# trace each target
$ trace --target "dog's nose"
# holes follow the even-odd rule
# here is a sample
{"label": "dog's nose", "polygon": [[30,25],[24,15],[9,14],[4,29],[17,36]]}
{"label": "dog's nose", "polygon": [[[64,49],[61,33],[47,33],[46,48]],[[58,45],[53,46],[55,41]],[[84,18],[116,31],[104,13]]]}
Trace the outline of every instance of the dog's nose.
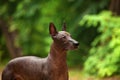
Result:
{"label": "dog's nose", "polygon": [[77,42],[73,44],[76,46],[79,46],[79,42]]}
{"label": "dog's nose", "polygon": [[73,45],[77,47],[79,44],[80,43],[73,39],[68,40],[73,43]]}

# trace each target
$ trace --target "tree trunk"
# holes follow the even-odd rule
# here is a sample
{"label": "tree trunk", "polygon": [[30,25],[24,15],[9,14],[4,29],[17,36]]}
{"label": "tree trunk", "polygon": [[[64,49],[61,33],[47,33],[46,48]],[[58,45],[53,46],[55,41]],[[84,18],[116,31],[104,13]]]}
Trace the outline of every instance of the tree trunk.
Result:
{"label": "tree trunk", "polygon": [[120,15],[120,0],[111,0],[110,6],[109,9],[114,13],[112,14],[119,15]]}
{"label": "tree trunk", "polygon": [[3,36],[4,36],[6,41],[6,45],[10,54],[11,58],[13,58],[17,57],[22,56],[22,52],[21,48],[15,45],[15,40],[17,36],[17,31],[10,32],[9,30],[9,26],[7,22],[1,19],[0,20],[0,26]]}

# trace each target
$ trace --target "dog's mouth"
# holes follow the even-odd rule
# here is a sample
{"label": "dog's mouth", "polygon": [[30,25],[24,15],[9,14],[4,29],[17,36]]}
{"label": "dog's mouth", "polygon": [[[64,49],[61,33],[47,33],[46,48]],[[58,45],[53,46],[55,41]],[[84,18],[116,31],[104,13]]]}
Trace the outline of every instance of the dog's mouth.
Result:
{"label": "dog's mouth", "polygon": [[72,43],[74,42],[69,42],[71,43],[66,43],[65,46],[65,50],[74,50],[78,49],[79,45],[79,43],[77,42]]}
{"label": "dog's mouth", "polygon": [[79,46],[74,46],[74,49],[78,49]]}
{"label": "dog's mouth", "polygon": [[79,47],[79,43],[78,42],[73,44],[74,45],[74,49],[77,49]]}
{"label": "dog's mouth", "polygon": [[72,47],[67,47],[64,49],[69,50],[74,50],[78,49],[79,46],[70,46]]}
{"label": "dog's mouth", "polygon": [[79,48],[79,46],[73,46],[73,49],[71,50],[75,50]]}

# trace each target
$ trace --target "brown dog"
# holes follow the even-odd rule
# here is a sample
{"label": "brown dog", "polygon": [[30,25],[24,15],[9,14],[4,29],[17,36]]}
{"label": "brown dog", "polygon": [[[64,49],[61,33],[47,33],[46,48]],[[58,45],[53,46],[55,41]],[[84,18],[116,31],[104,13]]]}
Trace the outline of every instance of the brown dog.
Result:
{"label": "brown dog", "polygon": [[4,70],[2,74],[2,80],[68,80],[68,70],[66,62],[66,55],[67,55],[66,53],[68,50],[72,50],[77,48],[79,44],[79,43],[73,39],[71,37],[69,33],[65,31],[66,26],[64,25],[63,27],[63,31],[59,31],[59,32],[57,31],[53,23],[50,23],[49,29],[51,37],[52,37],[53,41],[52,45],[51,46],[50,52],[48,56],[49,57],[44,58],[40,58],[32,56],[29,56],[16,58],[10,61]]}

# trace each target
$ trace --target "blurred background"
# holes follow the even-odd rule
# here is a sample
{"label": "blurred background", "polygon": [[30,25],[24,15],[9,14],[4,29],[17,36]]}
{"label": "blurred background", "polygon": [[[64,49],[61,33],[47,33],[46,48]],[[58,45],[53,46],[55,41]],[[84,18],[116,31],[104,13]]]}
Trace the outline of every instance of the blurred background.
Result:
{"label": "blurred background", "polygon": [[16,57],[23,56],[34,55],[32,56],[46,57],[49,52],[51,42],[52,44],[52,39],[50,38],[49,31],[49,23],[52,22],[54,23],[58,30],[61,30],[62,24],[64,22],[66,22],[67,26],[67,31],[71,33],[72,37],[78,41],[79,41],[80,45],[78,50],[68,52],[67,61],[69,68],[70,80],[120,80],[120,0],[0,0],[0,75],[2,70],[8,62],[10,60]]}

